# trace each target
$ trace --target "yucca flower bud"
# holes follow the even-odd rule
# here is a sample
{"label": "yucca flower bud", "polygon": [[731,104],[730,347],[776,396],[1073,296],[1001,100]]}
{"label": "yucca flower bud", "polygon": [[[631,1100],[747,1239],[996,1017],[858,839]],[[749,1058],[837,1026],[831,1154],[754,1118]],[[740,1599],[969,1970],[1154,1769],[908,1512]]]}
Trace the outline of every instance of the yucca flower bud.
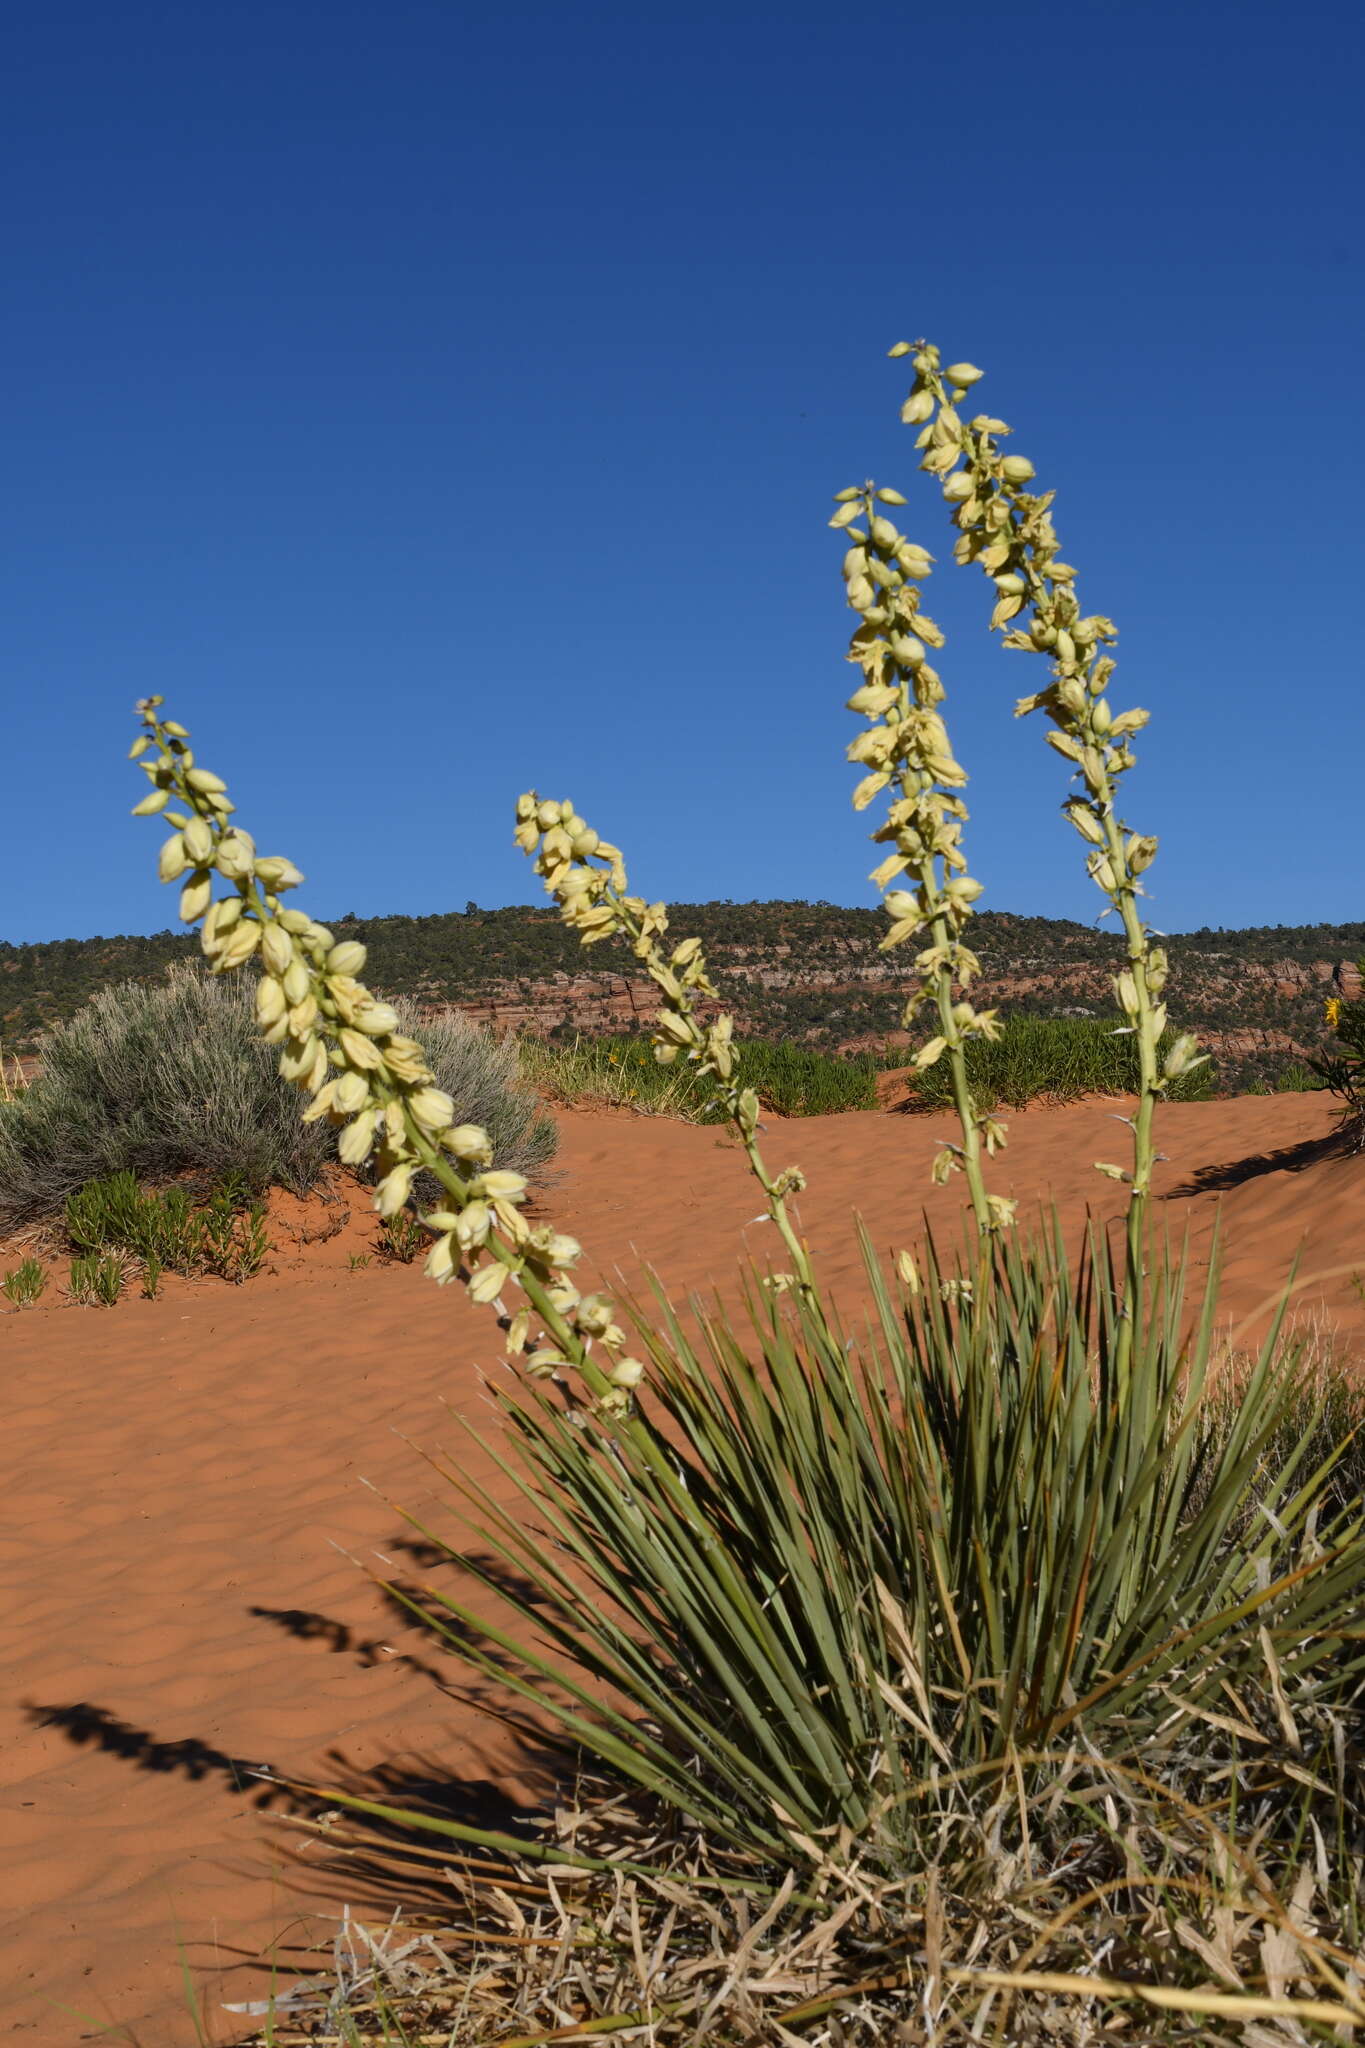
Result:
{"label": "yucca flower bud", "polygon": [[1063,805],[1063,812],[1084,839],[1096,846],[1103,844],[1105,835],[1102,826],[1091,808],[1080,799],[1074,799]]}
{"label": "yucca flower bud", "polygon": [[439,1285],[445,1284],[455,1276],[455,1261],[452,1237],[446,1234],[437,1239],[429,1252],[424,1265],[424,1273]]}
{"label": "yucca flower bud", "polygon": [[346,1115],[352,1115],[366,1108],[370,1101],[370,1089],[363,1076],[353,1071],[342,1073],[336,1082],[333,1097],[337,1110]]}
{"label": "yucca flower bud", "polygon": [[280,982],[273,976],[267,974],[258,981],[255,993],[255,1014],[260,1027],[268,1029],[284,1017],[287,1005]]}
{"label": "yucca flower bud", "polygon": [[209,771],[197,767],[188,769],[185,775],[185,781],[189,788],[201,794],[219,794],[225,792],[226,784],[221,778]]}
{"label": "yucca flower bud", "polygon": [[188,855],[184,833],[176,832],[162,844],[158,857],[158,876],[163,883],[168,883],[178,878],[191,864]]}
{"label": "yucca flower bud", "polygon": [[492,1223],[492,1214],[486,1202],[472,1199],[460,1213],[455,1228],[455,1236],[461,1247],[467,1251],[482,1245],[487,1241]]}
{"label": "yucca flower bud", "polygon": [[947,367],[942,374],[946,382],[962,389],[970,388],[982,379],[984,372],[969,362],[961,362]]}
{"label": "yucca flower bud", "polygon": [[473,1124],[463,1124],[444,1133],[442,1140],[443,1146],[462,1162],[470,1164],[481,1164],[492,1163],[492,1147],[487,1133],[483,1128]]}
{"label": "yucca flower bud", "polygon": [[574,1315],[574,1324],[581,1334],[592,1336],[602,1336],[612,1322],[611,1304],[603,1297],[598,1295],[588,1295],[581,1300]]}
{"label": "yucca flower bud", "polygon": [[467,1291],[472,1300],[482,1305],[488,1305],[496,1301],[512,1276],[500,1262],[493,1261],[477,1269],[469,1281]]}
{"label": "yucca flower bud", "polygon": [[367,1158],[373,1148],[378,1118],[377,1112],[371,1109],[356,1118],[342,1133],[338,1141],[338,1157],[347,1165],[358,1166]]}
{"label": "yucca flower bud", "polygon": [[1008,483],[1018,485],[1030,481],[1036,474],[1034,466],[1027,458],[1016,455],[1003,457],[1001,464],[1001,474]]}
{"label": "yucca flower bud", "polygon": [[212,830],[206,821],[196,815],[188,820],[185,826],[183,836],[186,851],[196,866],[208,865],[212,857],[214,843]]}
{"label": "yucca flower bud", "polygon": [[454,1102],[447,1093],[433,1086],[424,1086],[408,1097],[408,1106],[415,1120],[427,1130],[442,1131],[453,1125],[455,1118]]}
{"label": "yucca flower bud", "polygon": [[209,906],[212,896],[212,883],[209,874],[197,869],[193,878],[183,889],[180,897],[179,912],[182,922],[196,923]]}
{"label": "yucca flower bud", "polygon": [[379,1182],[376,1192],[374,1206],[382,1218],[388,1219],[394,1216],[405,1206],[410,1194],[413,1168],[404,1162],[391,1171]]}
{"label": "yucca flower bud", "polygon": [[282,976],[295,959],[293,942],[277,923],[270,921],[263,926],[261,938],[261,953],[266,966],[272,973]]}
{"label": "yucca flower bud", "polygon": [[312,1067],[316,1043],[311,1037],[299,1034],[295,1042],[287,1047],[280,1057],[278,1068],[281,1078],[288,1082],[296,1084],[302,1083]]}
{"label": "yucca flower bud", "polygon": [[277,894],[299,886],[306,878],[293,862],[282,856],[258,857],[254,863],[254,870],[269,892]]}
{"label": "yucca flower bud", "polygon": [[[329,1114],[333,1107],[337,1084],[333,1080],[318,1086],[313,1095],[313,1099],[302,1112],[301,1120],[306,1123],[318,1121],[325,1115]],[[325,1048],[319,1046],[318,1050],[322,1052],[324,1061],[326,1057]]]}
{"label": "yucca flower bud", "polygon": [[302,1003],[312,995],[312,981],[308,970],[302,961],[295,957],[290,962],[283,975],[283,991],[287,1002],[292,1006]]}
{"label": "yucca flower bud", "polygon": [[943,496],[949,503],[958,504],[964,503],[974,495],[976,485],[969,471],[960,471],[946,478],[943,487]]}
{"label": "yucca flower bud", "polygon": [[1193,1034],[1183,1033],[1178,1036],[1167,1053],[1162,1068],[1163,1074],[1168,1080],[1180,1078],[1196,1066],[1204,1063],[1203,1059],[1197,1056],[1198,1041]]}
{"label": "yucca flower bud", "polygon": [[919,425],[929,420],[934,415],[935,403],[932,393],[926,388],[914,390],[903,404],[901,410],[901,420],[905,425]]}
{"label": "yucca flower bud", "polygon": [[889,684],[868,682],[861,686],[847,702],[847,709],[873,717],[879,717],[898,700],[900,692],[897,687]]}
{"label": "yucca flower bud", "polygon": [[353,1021],[356,1029],[371,1037],[384,1036],[397,1030],[399,1023],[398,1013],[391,1005],[370,999],[359,1004],[356,1009]]}
{"label": "yucca flower bud", "polygon": [[254,843],[248,835],[239,831],[225,833],[218,844],[215,865],[226,880],[239,881],[247,878],[252,872],[255,854]]}
{"label": "yucca flower bud", "polygon": [[609,1374],[611,1384],[618,1389],[629,1390],[639,1385],[644,1378],[646,1369],[642,1361],[632,1357],[619,1359]]}
{"label": "yucca flower bud", "polygon": [[354,1069],[364,1072],[378,1071],[384,1065],[383,1058],[371,1039],[359,1031],[350,1027],[343,1027],[337,1034],[339,1047],[348,1064]]}

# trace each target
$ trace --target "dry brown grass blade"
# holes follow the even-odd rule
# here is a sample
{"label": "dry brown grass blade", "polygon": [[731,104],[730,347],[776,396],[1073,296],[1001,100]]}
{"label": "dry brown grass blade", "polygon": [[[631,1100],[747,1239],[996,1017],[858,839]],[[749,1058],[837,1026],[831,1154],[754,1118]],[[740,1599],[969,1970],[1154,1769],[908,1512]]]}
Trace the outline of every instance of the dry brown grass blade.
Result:
{"label": "dry brown grass blade", "polygon": [[959,1968],[948,1971],[950,1979],[1003,1989],[1025,1990],[1088,1998],[1138,1999],[1158,2009],[1247,2019],[1269,2017],[1289,2017],[1332,2025],[1346,2024],[1355,2027],[1365,2023],[1365,2002],[1351,2005],[1318,2000],[1218,1991],[1211,1987],[1176,1988],[1066,1972],[1022,1972]]}

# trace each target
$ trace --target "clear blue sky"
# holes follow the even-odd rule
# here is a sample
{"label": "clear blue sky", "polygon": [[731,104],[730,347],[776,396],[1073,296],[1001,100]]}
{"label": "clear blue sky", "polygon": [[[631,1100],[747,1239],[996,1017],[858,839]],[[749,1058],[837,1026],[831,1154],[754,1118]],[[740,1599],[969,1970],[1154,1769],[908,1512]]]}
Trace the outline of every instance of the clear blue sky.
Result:
{"label": "clear blue sky", "polygon": [[6,163],[4,738],[2,936],[17,939],[161,929],[175,908],[152,874],[158,829],[127,815],[142,786],[124,760],[135,696],[162,690],[264,846],[299,861],[316,914],[422,912],[535,899],[539,886],[510,842],[511,800],[528,783],[576,800],[653,896],[873,900],[865,822],[848,809],[846,631],[829,494],[870,473],[909,492],[908,530],[942,558],[929,607],[951,633],[942,663],[959,754],[972,772],[972,863],[994,908],[1090,918],[1098,904],[1056,808],[1066,789],[1039,725],[1008,714],[1041,669],[987,637],[982,579],[952,567],[943,507],[896,418],[905,383],[886,347],[921,333],[989,370],[980,394],[1059,493],[1057,520],[1087,604],[1121,625],[1116,700],[1153,709],[1128,797],[1131,822],[1162,837],[1151,915],[1168,929],[1365,916],[1360,615],[1362,504],[1362,14],[1358,5],[888,6],[413,4],[72,2],[10,14],[0,144]]}

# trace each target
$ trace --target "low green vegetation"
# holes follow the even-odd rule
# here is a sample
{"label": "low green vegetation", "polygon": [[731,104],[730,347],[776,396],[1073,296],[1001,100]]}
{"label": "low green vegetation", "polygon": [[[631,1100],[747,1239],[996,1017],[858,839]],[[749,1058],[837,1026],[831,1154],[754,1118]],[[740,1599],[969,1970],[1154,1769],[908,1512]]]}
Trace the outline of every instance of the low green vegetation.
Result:
{"label": "low green vegetation", "polygon": [[[1133,1033],[1120,1030],[1110,1019],[1071,1017],[1050,1018],[1019,1013],[1002,1019],[1003,1029],[998,1040],[974,1039],[965,1048],[966,1069],[975,1105],[984,1111],[996,1106],[1019,1108],[1031,1102],[1067,1102],[1095,1095],[1134,1095],[1140,1081]],[[951,1069],[942,1062],[914,1076],[915,1099],[928,1108],[954,1107]],[[1213,1065],[1210,1061],[1173,1081],[1168,1097],[1173,1100],[1203,1100],[1214,1092]],[[1172,1043],[1175,1035],[1168,1030],[1162,1047]]]}
{"label": "low green vegetation", "polygon": [[240,1175],[229,1175],[198,1205],[183,1186],[159,1192],[142,1191],[131,1171],[89,1183],[67,1199],[64,1224],[70,1244],[90,1256],[106,1250],[124,1254],[138,1262],[143,1275],[143,1293],[154,1298],[164,1271],[185,1275],[207,1273],[239,1283],[259,1272],[269,1247],[264,1200],[251,1195]]}
{"label": "low green vegetation", "polygon": [[[588,1102],[696,1122],[724,1121],[725,1112],[715,1093],[688,1068],[659,1064],[648,1039],[642,1036],[579,1037],[568,1043],[526,1038],[522,1041],[522,1067],[526,1077],[550,1099],[568,1104]],[[877,1063],[869,1057],[840,1058],[805,1047],[747,1039],[734,1042],[737,1068],[767,1110],[781,1116],[813,1116],[876,1108]]]}
{"label": "low green vegetation", "polygon": [[41,1298],[46,1286],[46,1274],[41,1262],[30,1256],[24,1258],[17,1266],[7,1271],[0,1281],[0,1291],[16,1308],[35,1304]]}
{"label": "low green vegetation", "polygon": [[69,1292],[72,1301],[79,1305],[113,1306],[120,1297],[125,1275],[124,1259],[117,1253],[100,1254],[92,1252],[72,1260],[70,1269]]}

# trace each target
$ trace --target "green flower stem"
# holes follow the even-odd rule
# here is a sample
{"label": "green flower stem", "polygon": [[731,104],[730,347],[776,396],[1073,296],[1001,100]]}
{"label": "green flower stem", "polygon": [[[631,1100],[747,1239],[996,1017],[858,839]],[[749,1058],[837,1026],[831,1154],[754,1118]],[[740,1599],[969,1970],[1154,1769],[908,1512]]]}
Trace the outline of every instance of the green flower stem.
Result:
{"label": "green flower stem", "polygon": [[[744,1092],[733,1078],[717,1076],[723,1083],[718,1093],[727,1118],[741,1141],[750,1170],[763,1192],[771,1218],[791,1260],[797,1285],[802,1297],[813,1303],[816,1297],[816,1281],[807,1248],[797,1234],[787,1209],[787,1192],[781,1175],[770,1176],[757,1143],[756,1124],[752,1129],[740,1106]],[[644,933],[641,921],[633,915],[625,901],[614,890],[609,896],[619,907],[622,932],[631,939],[638,953],[642,945],[649,949],[644,955],[647,965],[664,966],[658,951]],[[694,1027],[696,1051],[706,1053],[707,1034],[696,1018],[689,990],[684,989],[673,1009]]]}
{"label": "green flower stem", "polygon": [[[954,1016],[952,975],[945,967],[934,976],[933,993],[952,1074],[954,1099],[962,1136],[962,1166],[967,1182],[975,1223],[983,1238],[995,1227],[984,1179],[979,1121],[967,1074],[965,1043]],[[951,940],[946,920],[941,913],[935,915],[931,928],[936,946],[947,946]]]}
{"label": "green flower stem", "polygon": [[698,940],[686,940],[667,958],[660,943],[668,922],[665,907],[628,895],[624,862],[619,850],[604,843],[568,803],[543,802],[532,792],[519,799],[516,841],[535,862],[566,923],[577,930],[584,945],[611,937],[624,937],[660,993],[663,1005],[652,1038],[656,1053],[667,1064],[683,1054],[700,1077],[715,1076],[721,1107],[740,1139],[750,1169],[764,1193],[769,1217],[778,1232],[793,1269],[780,1283],[795,1287],[802,1300],[819,1314],[818,1289],[809,1253],[791,1218],[786,1199],[806,1184],[798,1169],[769,1173],[757,1142],[760,1107],[756,1095],[735,1077],[731,1016],[723,1015],[708,1028],[695,1015],[695,995],[715,996]]}

